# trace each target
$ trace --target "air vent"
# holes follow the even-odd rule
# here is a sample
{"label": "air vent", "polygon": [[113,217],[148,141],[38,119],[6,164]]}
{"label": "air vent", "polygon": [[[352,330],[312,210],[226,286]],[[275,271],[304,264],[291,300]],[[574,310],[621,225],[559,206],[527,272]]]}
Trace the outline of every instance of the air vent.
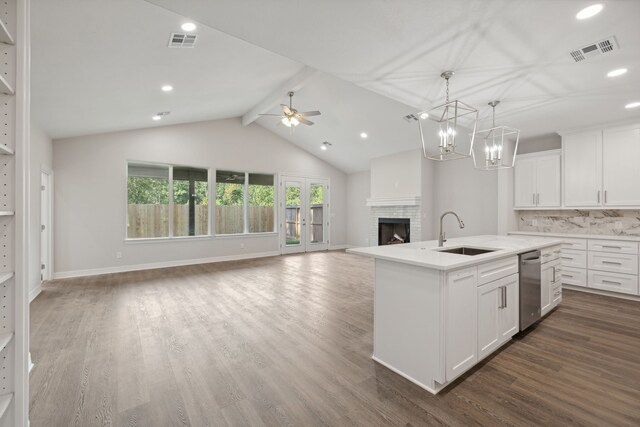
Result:
{"label": "air vent", "polygon": [[195,34],[171,33],[169,41],[168,47],[173,48],[193,48],[196,41],[197,35]]}
{"label": "air vent", "polygon": [[571,58],[576,62],[580,62],[586,59],[606,53],[619,49],[619,46],[614,35],[605,39],[581,48],[574,50],[570,52]]}
{"label": "air vent", "polygon": [[406,121],[411,123],[411,122],[419,120],[418,119],[414,114],[410,114],[403,117]]}
{"label": "air vent", "polygon": [[170,111],[165,111],[163,112],[159,112],[155,115],[158,116],[166,116],[170,114]]}

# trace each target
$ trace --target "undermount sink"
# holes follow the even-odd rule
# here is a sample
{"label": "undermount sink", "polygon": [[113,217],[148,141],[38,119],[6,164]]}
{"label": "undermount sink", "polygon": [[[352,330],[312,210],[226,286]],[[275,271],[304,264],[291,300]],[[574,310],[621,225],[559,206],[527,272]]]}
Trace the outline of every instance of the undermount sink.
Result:
{"label": "undermount sink", "polygon": [[493,252],[498,249],[486,249],[470,247],[455,247],[457,248],[443,249],[436,249],[436,251],[455,254],[466,255],[471,256],[483,254]]}

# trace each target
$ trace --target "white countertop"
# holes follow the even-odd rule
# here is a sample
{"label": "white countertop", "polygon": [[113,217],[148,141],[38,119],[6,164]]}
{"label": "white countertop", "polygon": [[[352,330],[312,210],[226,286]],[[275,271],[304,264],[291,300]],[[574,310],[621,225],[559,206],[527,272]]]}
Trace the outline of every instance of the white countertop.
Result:
{"label": "white countertop", "polygon": [[[448,239],[443,248],[438,248],[437,241],[427,241],[403,244],[348,249],[347,252],[359,255],[414,265],[427,268],[446,271],[479,264],[530,251],[560,244],[563,240],[546,237],[535,237],[522,235],[516,236],[506,236],[487,235]],[[462,246],[486,249],[497,249],[493,252],[473,256],[438,252],[437,249],[456,248]]]}
{"label": "white countertop", "polygon": [[592,239],[605,240],[614,240],[629,241],[640,242],[640,236],[612,235],[588,234],[576,234],[564,233],[542,232],[513,231],[508,233],[511,235],[524,235],[545,237],[570,238]]}

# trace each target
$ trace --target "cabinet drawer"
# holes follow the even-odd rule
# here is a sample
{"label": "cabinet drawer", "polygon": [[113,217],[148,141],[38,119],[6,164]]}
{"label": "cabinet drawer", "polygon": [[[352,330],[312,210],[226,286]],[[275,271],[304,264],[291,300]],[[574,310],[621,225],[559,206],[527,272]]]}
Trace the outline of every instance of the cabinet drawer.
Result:
{"label": "cabinet drawer", "polygon": [[630,294],[637,295],[638,293],[638,276],[614,273],[601,272],[590,270],[588,272],[588,287],[591,288]]}
{"label": "cabinet drawer", "polygon": [[587,252],[583,251],[575,250],[570,250],[564,249],[562,251],[561,258],[563,267],[583,268],[587,268]]}
{"label": "cabinet drawer", "polygon": [[617,254],[602,252],[596,252],[588,251],[588,268],[594,270],[637,275],[638,273],[638,255]]}
{"label": "cabinet drawer", "polygon": [[560,258],[561,254],[561,247],[559,244],[558,246],[548,247],[550,248],[545,248],[541,250],[541,262],[544,263],[555,260]]}
{"label": "cabinet drawer", "polygon": [[478,286],[513,274],[518,273],[518,258],[516,257],[507,258],[478,266]]}
{"label": "cabinet drawer", "polygon": [[636,242],[625,241],[607,240],[588,240],[588,250],[591,251],[608,252],[615,253],[638,254],[638,243]]}
{"label": "cabinet drawer", "polygon": [[587,287],[587,270],[578,268],[566,267],[562,267],[561,278],[562,285],[564,284],[576,286]]}
{"label": "cabinet drawer", "polygon": [[563,238],[564,242],[562,244],[562,249],[563,251],[568,249],[571,250],[581,250],[586,251],[587,249],[587,240],[585,239],[567,238]]}

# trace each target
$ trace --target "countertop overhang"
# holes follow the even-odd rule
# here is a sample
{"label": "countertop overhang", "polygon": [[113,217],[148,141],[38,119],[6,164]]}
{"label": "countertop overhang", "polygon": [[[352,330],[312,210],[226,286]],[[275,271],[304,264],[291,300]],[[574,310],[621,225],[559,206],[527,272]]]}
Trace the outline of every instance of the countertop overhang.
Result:
{"label": "countertop overhang", "polygon": [[[564,240],[555,238],[531,236],[508,236],[485,235],[469,237],[455,238],[447,240],[442,248],[438,248],[437,240],[403,244],[347,249],[348,253],[423,267],[436,270],[447,271],[480,264],[518,254],[561,244]],[[496,251],[473,256],[439,252],[438,249],[456,248],[462,246],[486,249],[493,249]]]}

